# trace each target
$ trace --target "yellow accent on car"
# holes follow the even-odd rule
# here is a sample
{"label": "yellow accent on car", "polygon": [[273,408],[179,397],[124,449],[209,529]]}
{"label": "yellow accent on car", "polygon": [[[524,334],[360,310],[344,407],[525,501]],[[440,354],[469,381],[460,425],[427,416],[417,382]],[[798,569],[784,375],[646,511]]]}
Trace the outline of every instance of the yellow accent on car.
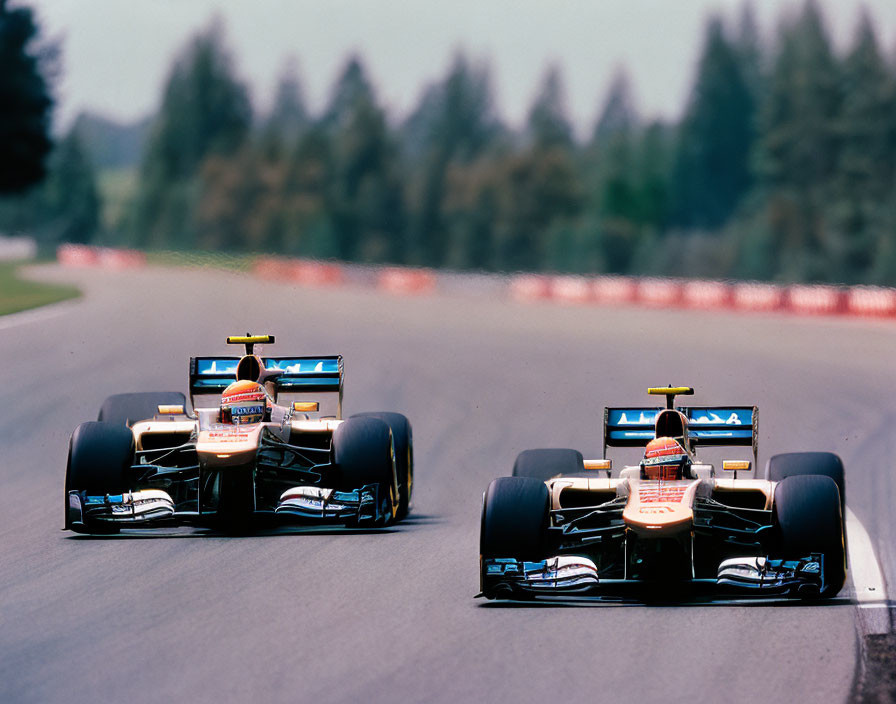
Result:
{"label": "yellow accent on car", "polygon": [[179,405],[158,405],[158,415],[182,415],[185,413],[183,405],[177,404]]}
{"label": "yellow accent on car", "polygon": [[722,464],[722,469],[728,471],[749,471],[751,468],[751,462],[747,460],[724,460]]}
{"label": "yellow accent on car", "polygon": [[599,470],[610,471],[612,468],[612,459],[594,459],[592,460],[584,460],[583,464],[586,470]]}
{"label": "yellow accent on car", "polygon": [[273,342],[273,336],[269,335],[252,335],[248,336],[227,336],[227,344],[264,344]]}
{"label": "yellow accent on car", "polygon": [[313,401],[315,402],[293,402],[293,410],[297,412],[315,412],[319,411],[319,402]]}
{"label": "yellow accent on car", "polygon": [[673,387],[652,387],[648,388],[647,393],[650,395],[692,395],[695,390],[691,387]]}

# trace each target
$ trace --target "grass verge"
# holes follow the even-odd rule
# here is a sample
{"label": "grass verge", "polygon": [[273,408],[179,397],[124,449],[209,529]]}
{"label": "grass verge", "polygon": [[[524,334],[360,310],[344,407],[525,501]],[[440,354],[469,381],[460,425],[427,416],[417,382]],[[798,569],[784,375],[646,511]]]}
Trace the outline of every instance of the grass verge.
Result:
{"label": "grass verge", "polygon": [[77,297],[81,295],[79,290],[75,286],[42,283],[21,279],[18,275],[18,270],[23,262],[9,262],[1,261],[0,266],[0,316],[42,306]]}
{"label": "grass verge", "polygon": [[233,254],[209,252],[146,251],[147,263],[160,266],[170,266],[224,269],[240,271],[248,271],[258,254]]}

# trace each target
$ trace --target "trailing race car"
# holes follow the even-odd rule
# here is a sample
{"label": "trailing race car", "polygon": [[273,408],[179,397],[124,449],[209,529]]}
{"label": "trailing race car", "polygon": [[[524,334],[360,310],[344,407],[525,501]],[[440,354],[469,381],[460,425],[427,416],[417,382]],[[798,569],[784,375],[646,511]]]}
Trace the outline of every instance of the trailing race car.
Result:
{"label": "trailing race car", "polygon": [[123,528],[185,524],[240,530],[266,521],[335,523],[356,526],[385,526],[407,515],[413,486],[412,425],[399,413],[364,413],[342,420],[343,357],[261,357],[253,353],[254,344],[274,343],[274,336],[227,337],[228,344],[246,345],[243,357],[193,357],[189,367],[189,388],[193,413],[187,413],[185,396],[178,392],[121,393],[105,399],[97,420],[79,424],[71,437],[65,481],[65,528],[82,533],[111,533]]}
{"label": "trailing race car", "polygon": [[[569,449],[526,450],[517,457],[512,476],[494,479],[483,496],[480,542],[480,595],[489,598],[523,599],[544,596],[686,593],[690,591],[764,596],[833,597],[841,590],[847,574],[843,521],[845,503],[843,466],[839,456],[825,452],[782,453],[769,458],[765,479],[737,478],[757,463],[757,407],[674,407],[675,395],[693,395],[693,388],[650,388],[647,393],[666,396],[666,408],[605,408],[603,458],[608,447],[645,447],[644,460],[611,478],[611,459],[585,460],[579,452]],[[715,446],[752,446],[752,460],[725,460],[721,467],[731,478],[717,476],[714,466],[697,461],[696,450]]]}

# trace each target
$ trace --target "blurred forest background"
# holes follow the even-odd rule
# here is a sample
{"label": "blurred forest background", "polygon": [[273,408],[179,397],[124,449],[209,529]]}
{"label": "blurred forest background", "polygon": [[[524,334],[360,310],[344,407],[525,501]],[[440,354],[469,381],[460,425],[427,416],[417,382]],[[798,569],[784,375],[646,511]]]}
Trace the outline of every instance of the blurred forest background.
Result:
{"label": "blurred forest background", "polygon": [[[749,4],[735,18],[709,17],[687,105],[678,123],[644,120],[637,111],[636,89],[621,68],[606,96],[595,96],[597,116],[587,136],[577,135],[566,114],[562,70],[554,65],[532,79],[537,92],[524,126],[514,130],[501,120],[488,64],[457,52],[445,75],[432,80],[407,118],[395,122],[379,99],[361,55],[348,57],[323,110],[312,114],[305,100],[298,59],[286,59],[271,112],[258,114],[241,79],[221,21],[216,21],[187,44],[172,65],[157,113],[136,124],[122,125],[85,113],[54,143],[38,134],[50,124],[53,78],[61,69],[58,49],[43,39],[30,11],[0,2],[0,99],[11,108],[0,115],[0,143],[8,138],[17,110],[29,111],[32,140],[23,142],[44,166],[0,182],[0,233],[33,235],[47,249],[65,241],[166,250],[266,253],[370,263],[382,262],[491,271],[548,271],[896,285],[896,55],[879,45],[871,16],[863,15],[845,52],[834,49],[820,8],[810,0],[794,17],[782,18],[774,38],[761,37]],[[15,172],[12,150],[3,146],[2,174]],[[16,104],[8,95],[29,84],[31,100]]]}

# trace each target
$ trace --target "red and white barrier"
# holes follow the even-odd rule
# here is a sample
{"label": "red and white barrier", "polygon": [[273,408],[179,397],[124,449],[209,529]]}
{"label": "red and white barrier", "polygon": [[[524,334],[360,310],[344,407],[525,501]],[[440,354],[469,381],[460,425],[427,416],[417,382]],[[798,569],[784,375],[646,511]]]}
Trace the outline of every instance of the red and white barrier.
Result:
{"label": "red and white barrier", "polygon": [[509,294],[511,299],[522,302],[527,302],[551,298],[551,287],[549,277],[541,275],[531,274],[523,274],[511,277],[509,283]]}
{"label": "red and white barrier", "polygon": [[752,282],[734,284],[732,294],[732,308],[747,311],[777,311],[782,309],[784,301],[784,291],[779,286]]}
{"label": "red and white barrier", "polygon": [[787,289],[787,307],[792,311],[803,314],[820,315],[829,315],[842,312],[844,308],[844,298],[842,290],[834,286],[812,285],[793,285]]}
{"label": "red and white barrier", "polygon": [[689,308],[709,310],[725,308],[731,306],[732,292],[730,285],[716,281],[709,281],[698,280],[685,282],[682,288],[682,300],[684,305]]}
{"label": "red and white barrier", "polygon": [[[479,273],[477,281],[489,280],[489,296],[502,289],[510,299],[521,302],[550,301],[570,304],[615,306],[622,305],[639,305],[648,307],[771,312],[784,312],[805,315],[843,315],[884,318],[896,318],[896,288],[864,286],[842,287],[827,285],[782,285],[754,282],[727,283],[719,281],[601,276],[518,274],[506,278]],[[355,267],[336,262],[268,257],[259,257],[252,266],[252,273],[261,278],[317,287],[346,285],[375,287],[381,290],[400,295],[424,295],[438,291],[457,292],[458,276],[430,269],[392,266],[382,267]],[[57,259],[63,267],[101,267],[111,269],[131,269],[146,266],[146,256],[140,251],[65,244],[57,248]]]}
{"label": "red and white barrier", "polygon": [[851,288],[846,292],[845,309],[848,314],[860,316],[891,317],[896,315],[896,289],[890,289],[878,287],[866,287],[860,286]]}
{"label": "red and white barrier", "polygon": [[289,271],[289,279],[296,283],[312,286],[329,286],[340,285],[344,278],[342,268],[338,265],[331,263],[312,261],[298,261],[292,265]]}
{"label": "red and white barrier", "polygon": [[106,248],[100,248],[98,251],[98,262],[101,267],[112,269],[126,269],[141,268],[146,265],[146,255],[140,251]]}
{"label": "red and white barrier", "polygon": [[99,256],[98,252],[95,248],[84,245],[68,244],[64,244],[57,247],[57,260],[62,266],[74,268],[95,266],[99,264]]}
{"label": "red and white barrier", "polygon": [[679,282],[669,279],[646,278],[639,281],[637,285],[637,300],[642,304],[651,307],[677,307],[681,301],[682,286]]}
{"label": "red and white barrier", "polygon": [[260,257],[254,261],[251,270],[254,275],[260,278],[270,280],[285,280],[289,278],[290,262],[286,260],[268,257]]}
{"label": "red and white barrier", "polygon": [[257,258],[252,267],[252,272],[257,276],[264,279],[286,281],[300,285],[316,287],[340,285],[344,283],[345,277],[343,268],[340,264],[310,260],[290,260],[267,257]]}
{"label": "red and white barrier", "polygon": [[433,270],[396,267],[386,267],[379,272],[376,281],[377,288],[393,293],[407,295],[429,293],[436,289],[436,276]]}
{"label": "red and white barrier", "polygon": [[592,283],[593,299],[598,303],[607,305],[631,303],[635,300],[638,288],[635,280],[629,277],[617,276],[604,276],[596,278]]}
{"label": "red and white barrier", "polygon": [[521,274],[511,278],[508,289],[510,298],[519,301],[551,300],[562,303],[589,303],[601,305],[619,305],[630,304],[660,308],[685,308],[703,310],[722,310],[782,312],[810,315],[835,315],[844,314],[861,316],[896,317],[896,289],[877,287],[856,287],[846,288],[828,285],[783,285],[755,282],[732,283],[708,280],[679,280],[663,278],[639,278],[618,276],[601,276],[592,278],[569,275],[550,276],[534,274]]}
{"label": "red and white barrier", "polygon": [[62,266],[75,268],[84,267],[98,267],[112,269],[126,269],[141,268],[146,265],[146,255],[142,252],[135,250],[110,248],[76,244],[62,244],[57,249],[57,260]]}
{"label": "red and white barrier", "polygon": [[550,286],[550,297],[561,302],[583,304],[591,301],[593,293],[591,282],[587,278],[580,276],[557,276],[552,278]]}

